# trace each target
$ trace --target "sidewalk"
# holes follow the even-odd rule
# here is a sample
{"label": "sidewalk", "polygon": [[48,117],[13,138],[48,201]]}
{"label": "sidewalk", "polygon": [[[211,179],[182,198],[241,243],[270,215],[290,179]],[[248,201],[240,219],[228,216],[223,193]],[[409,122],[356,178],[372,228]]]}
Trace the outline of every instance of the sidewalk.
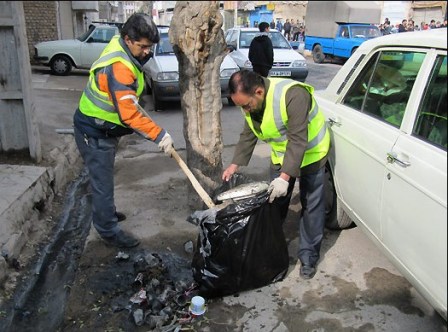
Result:
{"label": "sidewalk", "polygon": [[62,194],[66,184],[79,174],[81,163],[72,135],[57,134],[56,129],[71,127],[73,113],[85,84],[88,76],[84,73],[75,73],[79,77],[75,80],[65,77],[50,77],[48,70],[43,67],[33,67],[32,72],[34,104],[40,135],[43,159],[38,165],[28,161],[21,161],[16,158],[11,159],[11,164],[0,164],[0,240],[0,287],[14,270],[11,266],[17,267],[22,265],[28,257],[34,255],[33,246],[43,240],[40,238],[51,229],[52,223],[41,218],[47,218],[46,214],[52,209],[52,205],[56,197]]}

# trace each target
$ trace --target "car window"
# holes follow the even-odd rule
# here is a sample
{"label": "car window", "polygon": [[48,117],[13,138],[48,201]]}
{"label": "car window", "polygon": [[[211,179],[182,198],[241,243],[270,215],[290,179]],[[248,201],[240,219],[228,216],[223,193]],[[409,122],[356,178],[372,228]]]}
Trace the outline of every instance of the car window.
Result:
{"label": "car window", "polygon": [[76,39],[81,40],[79,41],[84,42],[90,35],[95,28],[95,27],[96,26],[91,24],[88,29],[88,30]]}
{"label": "car window", "polygon": [[349,32],[348,27],[342,27],[340,32],[340,36],[344,38],[349,38]]}
{"label": "car window", "polygon": [[[289,43],[286,39],[280,32],[272,31],[268,34],[271,39],[273,46],[273,48],[290,49],[291,47]],[[242,31],[241,33],[240,40],[240,48],[249,48],[251,43],[253,39],[254,38],[260,34],[260,32],[256,31],[250,31],[246,32]]]}
{"label": "car window", "polygon": [[356,38],[372,38],[381,36],[381,32],[378,28],[374,28],[370,26],[352,26],[351,29],[352,35]]}
{"label": "car window", "polygon": [[90,37],[92,40],[92,42],[102,43],[106,43],[110,42],[110,41],[115,34],[115,30],[111,29],[105,29],[97,28]]}
{"label": "car window", "polygon": [[174,54],[173,48],[169,40],[169,37],[167,33],[160,35],[160,39],[156,47],[156,53],[157,55],[161,55]]}
{"label": "car window", "polygon": [[419,70],[426,53],[413,52],[391,51],[379,51],[376,55],[371,58],[357,79],[344,98],[343,104],[375,117],[396,127],[400,127],[409,97]]}
{"label": "car window", "polygon": [[255,31],[247,31],[249,32],[242,31],[240,37],[239,44],[239,48],[249,48],[252,40],[259,32]]}
{"label": "car window", "polygon": [[273,48],[290,49],[291,47],[289,43],[283,35],[279,32],[270,32],[269,35],[271,39],[273,46]]}
{"label": "car window", "polygon": [[447,56],[438,56],[432,71],[429,84],[427,84],[421,104],[420,104],[416,123],[413,130],[414,135],[446,150],[447,148]]}

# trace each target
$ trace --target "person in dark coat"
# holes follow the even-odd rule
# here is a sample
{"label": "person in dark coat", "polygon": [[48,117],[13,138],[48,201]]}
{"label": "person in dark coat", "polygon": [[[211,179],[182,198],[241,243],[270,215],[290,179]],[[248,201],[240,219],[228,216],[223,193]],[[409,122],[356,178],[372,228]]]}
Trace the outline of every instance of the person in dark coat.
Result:
{"label": "person in dark coat", "polygon": [[253,39],[250,45],[248,57],[252,64],[253,71],[259,74],[264,77],[267,77],[271,68],[272,68],[274,59],[274,55],[272,42],[269,36],[270,25],[266,22],[261,22],[259,25],[260,34]]}

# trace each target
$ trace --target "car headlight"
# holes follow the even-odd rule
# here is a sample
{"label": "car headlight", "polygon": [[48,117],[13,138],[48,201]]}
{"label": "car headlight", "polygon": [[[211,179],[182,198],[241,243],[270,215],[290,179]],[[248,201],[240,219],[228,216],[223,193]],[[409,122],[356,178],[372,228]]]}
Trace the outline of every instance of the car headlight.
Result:
{"label": "car headlight", "polygon": [[177,81],[179,80],[179,76],[178,72],[161,72],[157,74],[157,80],[160,81]]}
{"label": "car headlight", "polygon": [[225,69],[221,71],[220,76],[222,78],[227,78],[229,77],[234,73],[240,70],[237,68],[228,68],[230,69]]}
{"label": "car headlight", "polygon": [[306,66],[306,61],[302,60],[296,60],[291,63],[291,66],[296,68],[299,67],[306,67],[307,65]]}

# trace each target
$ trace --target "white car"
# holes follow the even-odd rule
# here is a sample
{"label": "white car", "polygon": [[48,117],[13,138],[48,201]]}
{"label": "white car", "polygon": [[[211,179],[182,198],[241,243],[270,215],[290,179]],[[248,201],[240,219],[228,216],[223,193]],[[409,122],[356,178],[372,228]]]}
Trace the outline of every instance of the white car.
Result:
{"label": "white car", "polygon": [[316,92],[315,97],[328,122],[331,135],[331,148],[328,171],[328,227],[333,228],[346,228],[354,221],[378,246],[410,282],[432,305],[443,318],[447,320],[447,28],[426,31],[395,34],[380,37],[364,42],[339,71],[325,90]]}
{"label": "white car", "polygon": [[[270,71],[269,76],[285,77],[304,82],[308,74],[308,70],[305,58],[297,51],[293,49],[285,37],[278,30],[271,29],[269,33],[273,46],[274,56],[274,64]],[[252,65],[248,57],[249,49],[252,39],[260,33],[258,28],[247,28],[235,27],[226,31],[225,37],[227,45],[230,51],[230,55],[241,69],[245,69],[252,70]]]}
{"label": "white car", "polygon": [[67,75],[71,72],[73,67],[80,69],[90,69],[91,65],[97,60],[102,52],[114,35],[119,34],[119,28],[115,25],[98,25],[92,24],[87,31],[77,39],[48,41],[35,44],[34,60],[42,65],[49,66],[53,75]]}
{"label": "white car", "polygon": [[[178,61],[171,44],[169,40],[168,27],[159,27],[160,41],[153,48],[153,57],[144,65],[145,77],[148,89],[152,96],[154,110],[162,110],[164,107],[164,102],[171,101],[180,101],[179,74]],[[220,78],[221,94],[222,98],[230,99],[228,92],[228,82],[231,75],[240,69],[230,56],[226,54],[220,68]]]}

